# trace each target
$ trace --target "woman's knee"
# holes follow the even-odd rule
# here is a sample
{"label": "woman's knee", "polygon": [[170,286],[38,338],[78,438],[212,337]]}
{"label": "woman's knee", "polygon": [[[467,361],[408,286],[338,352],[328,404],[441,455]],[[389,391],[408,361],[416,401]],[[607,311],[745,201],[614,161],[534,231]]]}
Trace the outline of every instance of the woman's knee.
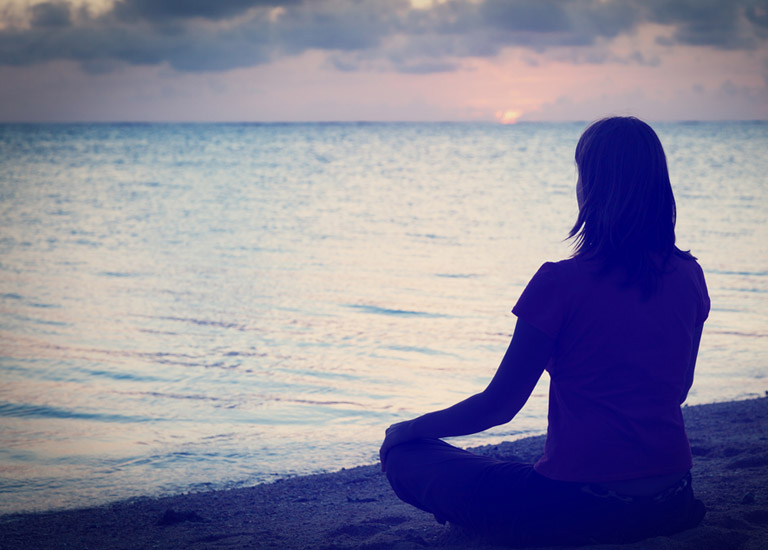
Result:
{"label": "woman's knee", "polygon": [[403,472],[407,472],[411,470],[409,457],[413,458],[407,447],[411,443],[402,443],[404,444],[397,445],[389,449],[385,458],[383,465],[387,476],[390,480],[394,477],[399,478]]}
{"label": "woman's knee", "polygon": [[446,451],[454,450],[455,448],[438,439],[420,439],[400,444],[390,448],[385,459],[384,467],[390,482],[394,479],[402,480],[415,476],[420,476],[426,468],[428,471],[435,462],[439,462]]}

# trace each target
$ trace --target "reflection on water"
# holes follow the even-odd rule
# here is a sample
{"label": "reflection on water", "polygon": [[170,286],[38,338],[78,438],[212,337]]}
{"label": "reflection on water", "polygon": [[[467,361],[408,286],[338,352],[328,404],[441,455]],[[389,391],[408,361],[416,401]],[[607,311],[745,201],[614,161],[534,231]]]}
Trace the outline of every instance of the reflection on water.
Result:
{"label": "reflection on water", "polygon": [[[502,356],[515,322],[509,310],[540,263],[569,255],[564,239],[575,217],[573,148],[584,125],[356,124],[194,125],[0,125],[0,373],[0,512],[91,504],[128,496],[261,482],[285,475],[374,462],[383,428],[393,421],[452,403],[484,387]],[[766,354],[768,203],[764,182],[768,124],[658,125],[667,152],[678,201],[678,244],[698,255],[707,275],[713,307],[702,344],[696,382],[688,402],[699,403],[757,395],[768,389],[763,362]],[[469,445],[542,432],[546,424],[547,380],[543,378],[520,417],[488,434],[465,439]]]}

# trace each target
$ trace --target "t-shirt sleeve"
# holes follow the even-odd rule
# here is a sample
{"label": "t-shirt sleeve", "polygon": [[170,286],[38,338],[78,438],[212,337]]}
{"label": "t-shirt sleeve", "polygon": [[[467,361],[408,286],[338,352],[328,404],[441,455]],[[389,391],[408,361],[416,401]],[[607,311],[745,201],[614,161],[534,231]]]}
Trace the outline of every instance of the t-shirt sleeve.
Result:
{"label": "t-shirt sleeve", "polygon": [[703,272],[700,266],[696,263],[696,269],[695,280],[699,297],[699,301],[698,308],[696,326],[701,326],[708,317],[711,305],[707,287]]}
{"label": "t-shirt sleeve", "polygon": [[558,264],[548,262],[543,264],[527,285],[514,307],[512,311],[516,316],[532,325],[552,338],[557,339],[564,321],[565,313],[564,292],[562,279],[559,273]]}

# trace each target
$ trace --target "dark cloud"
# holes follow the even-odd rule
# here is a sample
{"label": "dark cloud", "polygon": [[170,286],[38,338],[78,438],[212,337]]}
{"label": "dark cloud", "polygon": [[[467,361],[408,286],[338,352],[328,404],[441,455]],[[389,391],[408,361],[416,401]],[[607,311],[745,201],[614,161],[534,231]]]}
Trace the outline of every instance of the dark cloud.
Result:
{"label": "dark cloud", "polygon": [[764,39],[768,38],[768,0],[759,3],[757,2],[753,6],[748,6],[745,12],[746,18],[753,26],[759,37]]}
{"label": "dark cloud", "polygon": [[506,47],[518,47],[540,52],[556,47],[579,47],[593,45],[599,38],[615,36],[621,32],[630,30],[639,22],[635,12],[624,2],[603,2],[595,0],[486,0],[481,3],[450,0],[431,9],[411,11],[404,20],[403,27],[408,39],[407,52],[411,55],[435,58],[450,56],[459,57],[493,57]]}
{"label": "dark cloud", "polygon": [[44,2],[35,5],[30,8],[30,23],[32,27],[64,27],[69,26],[71,22],[70,15],[70,4],[62,3]]}
{"label": "dark cloud", "polygon": [[444,72],[449,72],[457,70],[459,67],[457,63],[442,61],[421,61],[419,62],[403,61],[401,62],[395,62],[394,65],[395,69],[399,72],[407,74],[428,74]]}
{"label": "dark cloud", "polygon": [[616,55],[609,50],[575,49],[560,51],[551,57],[555,60],[572,64],[604,64],[608,63],[626,65],[654,66],[658,66],[661,61],[657,56],[646,56],[641,52],[635,51],[627,55]]}
{"label": "dark cloud", "polygon": [[270,47],[264,33],[255,24],[246,31],[242,29],[188,28],[183,26],[172,29],[166,28],[161,32],[148,25],[121,25],[94,21],[89,24],[68,26],[60,28],[42,27],[33,27],[29,29],[7,29],[0,32],[0,64],[19,66],[64,59],[79,62],[87,72],[102,73],[123,65],[155,65],[166,63],[179,71],[219,71],[255,65],[267,61],[270,57]]}
{"label": "dark cloud", "polygon": [[212,20],[226,19],[240,15],[254,8],[265,7],[275,7],[298,4],[302,0],[118,0],[114,5],[112,11],[117,18],[125,20],[141,20],[163,22],[174,19],[197,18]]}
{"label": "dark cloud", "polygon": [[679,0],[672,1],[663,0],[649,0],[645,3],[649,21],[673,26],[675,30],[671,39],[672,43],[700,46],[710,46],[722,49],[752,49],[755,45],[754,24],[750,24],[750,13],[755,12],[757,2],[749,0]]}
{"label": "dark cloud", "polygon": [[332,55],[329,60],[330,65],[337,70],[344,72],[355,72],[363,70],[370,71],[394,71],[406,74],[429,74],[454,71],[459,68],[459,64],[455,62],[437,59],[417,59],[403,56],[396,53],[381,59],[377,59],[364,55]]}
{"label": "dark cloud", "polygon": [[276,41],[284,52],[292,54],[311,49],[350,51],[373,49],[380,45],[383,38],[392,34],[397,26],[396,12],[390,9],[392,4],[381,2],[309,2],[302,6],[287,9],[281,17],[273,25]]}
{"label": "dark cloud", "polygon": [[487,0],[478,7],[483,20],[490,26],[496,27],[509,32],[520,32],[543,33],[561,32],[570,30],[570,20],[566,10],[566,3],[555,0],[523,0],[515,2],[511,2],[504,0]]}
{"label": "dark cloud", "polygon": [[340,70],[385,69],[409,73],[452,71],[461,57],[495,57],[504,48],[515,47],[538,52],[556,51],[555,55],[583,63],[659,63],[639,52],[623,58],[612,56],[604,44],[613,38],[635,30],[646,21],[669,26],[670,34],[662,40],[668,45],[681,44],[728,49],[753,49],[768,38],[768,0],[483,0],[448,0],[426,9],[412,9],[409,0],[117,0],[108,11],[94,17],[64,1],[46,1],[30,7],[26,15],[27,26],[8,22],[0,30],[0,65],[26,65],[60,59],[75,60],[90,72],[104,72],[123,64],[144,65],[166,64],[180,71],[221,71],[265,63],[275,58],[315,50],[330,52],[329,63]]}

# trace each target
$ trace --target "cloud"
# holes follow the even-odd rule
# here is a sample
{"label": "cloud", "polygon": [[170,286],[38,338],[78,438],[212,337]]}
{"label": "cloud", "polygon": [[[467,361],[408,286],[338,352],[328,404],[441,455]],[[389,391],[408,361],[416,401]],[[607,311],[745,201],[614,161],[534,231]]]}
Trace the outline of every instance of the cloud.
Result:
{"label": "cloud", "polygon": [[70,5],[66,3],[43,2],[30,7],[30,13],[31,19],[30,23],[32,27],[66,27],[71,24],[70,13]]}
{"label": "cloud", "polygon": [[671,2],[664,0],[650,0],[646,5],[649,10],[649,21],[674,26],[675,30],[671,40],[676,43],[698,46],[711,46],[723,49],[749,49],[755,46],[755,26],[759,27],[759,22],[748,16],[758,7],[752,1],[703,0],[678,0]]}
{"label": "cloud", "polygon": [[755,32],[760,38],[764,39],[768,38],[768,1],[764,1],[761,5],[756,5],[748,6],[745,12],[746,18],[753,26]]}
{"label": "cloud", "polygon": [[445,0],[425,9],[414,9],[408,0],[152,0],[117,0],[96,16],[63,0],[42,2],[27,8],[23,25],[8,16],[0,27],[0,64],[21,66],[57,60],[74,60],[89,72],[103,72],[122,65],[167,65],[181,72],[222,71],[265,63],[277,58],[315,50],[328,52],[330,65],[345,71],[377,69],[420,74],[453,70],[464,57],[496,57],[503,49],[516,48],[538,53],[555,51],[554,57],[582,63],[658,63],[658,59],[641,52],[620,56],[610,52],[610,40],[623,35],[630,35],[646,22],[669,26],[670,33],[657,41],[661,45],[681,44],[722,49],[754,49],[768,39],[768,0]]}
{"label": "cloud", "polygon": [[32,6],[30,23],[27,28],[13,26],[0,30],[0,65],[23,66],[58,60],[78,61],[86,72],[95,73],[107,72],[123,64],[134,65],[158,65],[164,63],[180,71],[221,71],[260,64],[270,59],[272,47],[269,43],[267,14],[251,18],[248,26],[221,27],[207,22],[200,24],[169,24],[160,26],[146,22],[127,24],[116,19],[113,10],[94,19],[86,12],[79,13],[76,20],[68,3],[49,3]]}
{"label": "cloud", "polygon": [[510,2],[502,0],[487,0],[478,6],[482,18],[489,26],[512,32],[550,33],[570,30],[570,22],[566,3],[550,0],[524,0],[516,2]]}
{"label": "cloud", "polygon": [[140,20],[155,22],[166,22],[174,19],[197,18],[212,20],[220,20],[242,15],[253,8],[266,7],[271,8],[298,4],[302,0],[158,0],[119,0],[113,4],[112,13],[119,19],[131,21]]}
{"label": "cloud", "polygon": [[397,14],[391,7],[399,3],[335,1],[337,2],[316,2],[285,9],[272,25],[276,45],[281,51],[292,54],[301,53],[310,49],[337,51],[351,51],[376,49],[384,38],[393,34],[398,23]]}

